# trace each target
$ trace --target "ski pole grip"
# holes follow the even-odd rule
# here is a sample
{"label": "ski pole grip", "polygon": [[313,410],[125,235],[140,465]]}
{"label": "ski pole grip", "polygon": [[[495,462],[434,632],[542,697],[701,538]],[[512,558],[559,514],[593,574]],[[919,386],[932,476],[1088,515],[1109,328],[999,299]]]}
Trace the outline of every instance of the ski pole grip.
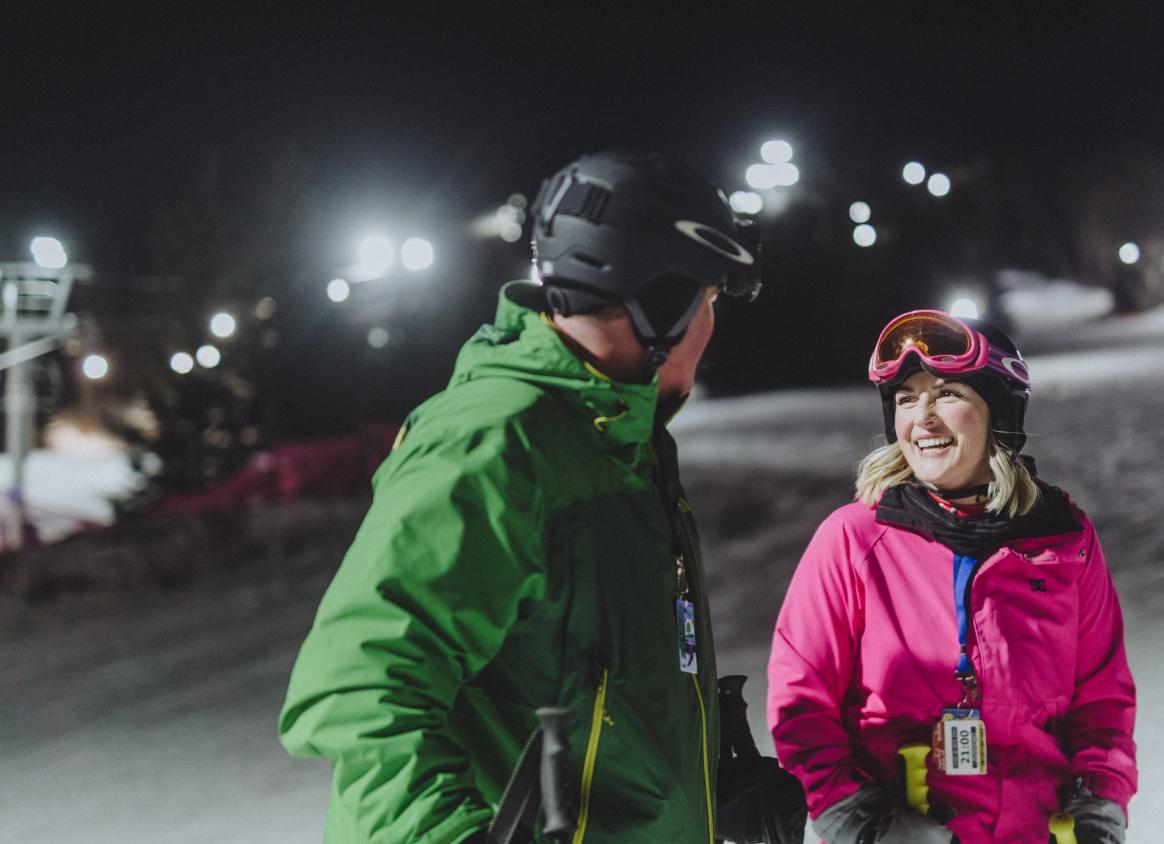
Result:
{"label": "ski pole grip", "polygon": [[912,743],[901,746],[897,752],[903,759],[905,763],[905,794],[908,805],[923,814],[929,813],[926,758],[931,749],[930,745],[922,743]]}
{"label": "ski pole grip", "polygon": [[1074,817],[1070,814],[1061,812],[1052,815],[1049,821],[1048,827],[1050,832],[1055,838],[1056,844],[1077,844],[1077,839],[1074,832]]}
{"label": "ski pole grip", "polygon": [[540,780],[544,818],[543,833],[553,842],[565,842],[573,835],[575,824],[573,809],[566,786],[569,778],[569,747],[568,730],[574,714],[572,708],[544,707],[537,710],[543,733]]}
{"label": "ski pole grip", "polygon": [[747,675],[726,675],[718,678],[718,686],[722,696],[735,703],[746,708],[746,704],[743,699],[742,691],[747,679]]}

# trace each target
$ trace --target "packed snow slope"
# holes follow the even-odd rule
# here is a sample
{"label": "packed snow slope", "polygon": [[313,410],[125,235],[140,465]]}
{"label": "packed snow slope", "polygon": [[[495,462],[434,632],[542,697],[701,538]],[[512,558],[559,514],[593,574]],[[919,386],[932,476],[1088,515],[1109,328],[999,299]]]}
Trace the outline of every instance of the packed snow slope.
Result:
{"label": "packed snow slope", "polygon": [[[360,518],[360,501],[302,501],[260,511],[118,529],[99,538],[80,538],[19,560],[9,558],[0,612],[0,840],[18,842],[215,842],[318,842],[330,780],[326,764],[286,758],[275,737],[275,720],[292,660],[320,596]],[[1164,745],[1164,669],[1156,652],[1164,636],[1164,499],[1160,489],[1164,449],[1164,312],[1080,328],[1030,360],[1036,390],[1026,428],[1043,478],[1066,488],[1095,521],[1123,601],[1130,657],[1139,689],[1141,792],[1131,803],[1130,842],[1157,842],[1164,825]],[[873,387],[775,393],[729,400],[693,400],[673,423],[708,559],[721,673],[746,673],[753,730],[762,748],[771,748],[763,727],[764,668],[772,625],[798,557],[821,518],[850,498],[852,466],[881,436],[880,409]]]}

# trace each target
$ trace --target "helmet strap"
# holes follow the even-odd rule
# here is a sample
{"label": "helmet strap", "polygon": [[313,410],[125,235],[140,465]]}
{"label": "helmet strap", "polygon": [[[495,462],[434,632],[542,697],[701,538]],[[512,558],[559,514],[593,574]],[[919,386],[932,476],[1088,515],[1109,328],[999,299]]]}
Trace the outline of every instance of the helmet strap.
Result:
{"label": "helmet strap", "polygon": [[666,361],[669,355],[670,347],[656,345],[652,345],[647,347],[648,355],[648,362],[652,372],[657,371]]}
{"label": "helmet strap", "polygon": [[666,360],[670,350],[682,340],[686,332],[687,327],[699,306],[701,299],[694,299],[672,325],[660,328],[653,323],[652,319],[644,309],[638,299],[632,298],[623,303],[630,317],[632,326],[639,341],[649,354],[652,369],[656,369]]}
{"label": "helmet strap", "polygon": [[548,285],[545,289],[546,300],[552,312],[565,317],[573,316],[575,312],[570,303],[569,299],[560,288]]}

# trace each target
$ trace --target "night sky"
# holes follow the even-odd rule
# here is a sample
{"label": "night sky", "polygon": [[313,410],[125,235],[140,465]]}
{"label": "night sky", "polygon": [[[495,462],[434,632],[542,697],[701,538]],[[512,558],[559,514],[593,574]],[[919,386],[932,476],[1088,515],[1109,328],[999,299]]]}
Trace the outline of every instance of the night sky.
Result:
{"label": "night sky", "polygon": [[811,156],[815,151],[871,168],[915,157],[952,161],[997,148],[1103,151],[1114,144],[1164,144],[1164,86],[1160,85],[1159,26],[1137,15],[1065,16],[1064,8],[957,15],[950,4],[916,4],[912,12],[821,11],[822,4],[721,5],[715,11],[662,13],[589,4],[494,4],[466,13],[471,4],[316,4],[65,4],[5,2],[0,8],[0,67],[4,118],[0,127],[0,254],[21,259],[30,232],[52,228],[81,260],[121,272],[147,272],[146,233],[156,209],[189,190],[208,153],[218,154],[233,177],[243,181],[283,143],[297,142],[309,157],[320,219],[332,219],[317,232],[319,250],[348,248],[345,229],[363,213],[469,218],[513,190],[533,191],[542,175],[588,149],[625,145],[659,148],[692,158],[730,191],[766,136],[782,134]]}
{"label": "night sky", "polygon": [[[832,235],[820,223],[858,196],[898,188],[901,163],[916,158],[955,174],[1012,155],[1052,170],[1059,159],[1099,170],[1115,151],[1164,156],[1161,26],[1146,13],[1078,13],[1061,4],[991,12],[934,3],[856,13],[837,4],[677,4],[667,13],[627,4],[57,4],[0,3],[0,260],[24,260],[33,233],[52,233],[64,240],[72,256],[114,279],[160,273],[156,247],[158,219],[196,194],[209,168],[216,168],[226,202],[243,215],[281,151],[292,149],[306,168],[306,210],[292,239],[296,271],[322,283],[331,269],[350,261],[357,237],[370,227],[433,233],[443,275],[479,279],[450,296],[465,320],[452,320],[433,368],[443,373],[467,326],[493,310],[480,288],[523,273],[527,254],[521,242],[486,255],[467,238],[468,224],[515,192],[535,193],[541,178],[582,152],[618,146],[654,148],[690,159],[728,192],[739,187],[763,140],[783,136],[795,146],[803,194],[817,219],[766,221],[766,304],[739,323],[739,336],[757,337],[801,307],[812,320],[832,309],[821,290],[848,297],[846,325],[862,335],[896,303],[860,281],[921,273],[896,258],[858,265],[843,225]],[[787,367],[767,367],[755,384],[736,378],[739,389],[813,380]],[[749,352],[728,348],[735,367],[757,371]]]}

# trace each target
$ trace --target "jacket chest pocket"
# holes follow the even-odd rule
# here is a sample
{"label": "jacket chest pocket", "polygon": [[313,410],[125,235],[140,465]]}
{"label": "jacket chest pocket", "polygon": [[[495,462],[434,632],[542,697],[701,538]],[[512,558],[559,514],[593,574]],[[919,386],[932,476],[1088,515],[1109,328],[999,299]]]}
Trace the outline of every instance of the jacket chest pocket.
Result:
{"label": "jacket chest pocket", "polygon": [[596,657],[611,669],[611,676],[650,676],[651,670],[657,670],[660,651],[677,661],[674,605],[676,578],[669,526],[650,491],[643,494],[622,496],[609,503],[594,501],[577,504],[556,527],[555,562],[565,595],[565,652],[585,662]]}
{"label": "jacket chest pocket", "polygon": [[1012,553],[975,586],[982,600],[975,621],[984,671],[985,693],[994,700],[1044,707],[1049,703],[1054,711],[1065,708],[1073,692],[1079,621],[1077,578],[1079,565],[1067,562],[1041,562]]}

